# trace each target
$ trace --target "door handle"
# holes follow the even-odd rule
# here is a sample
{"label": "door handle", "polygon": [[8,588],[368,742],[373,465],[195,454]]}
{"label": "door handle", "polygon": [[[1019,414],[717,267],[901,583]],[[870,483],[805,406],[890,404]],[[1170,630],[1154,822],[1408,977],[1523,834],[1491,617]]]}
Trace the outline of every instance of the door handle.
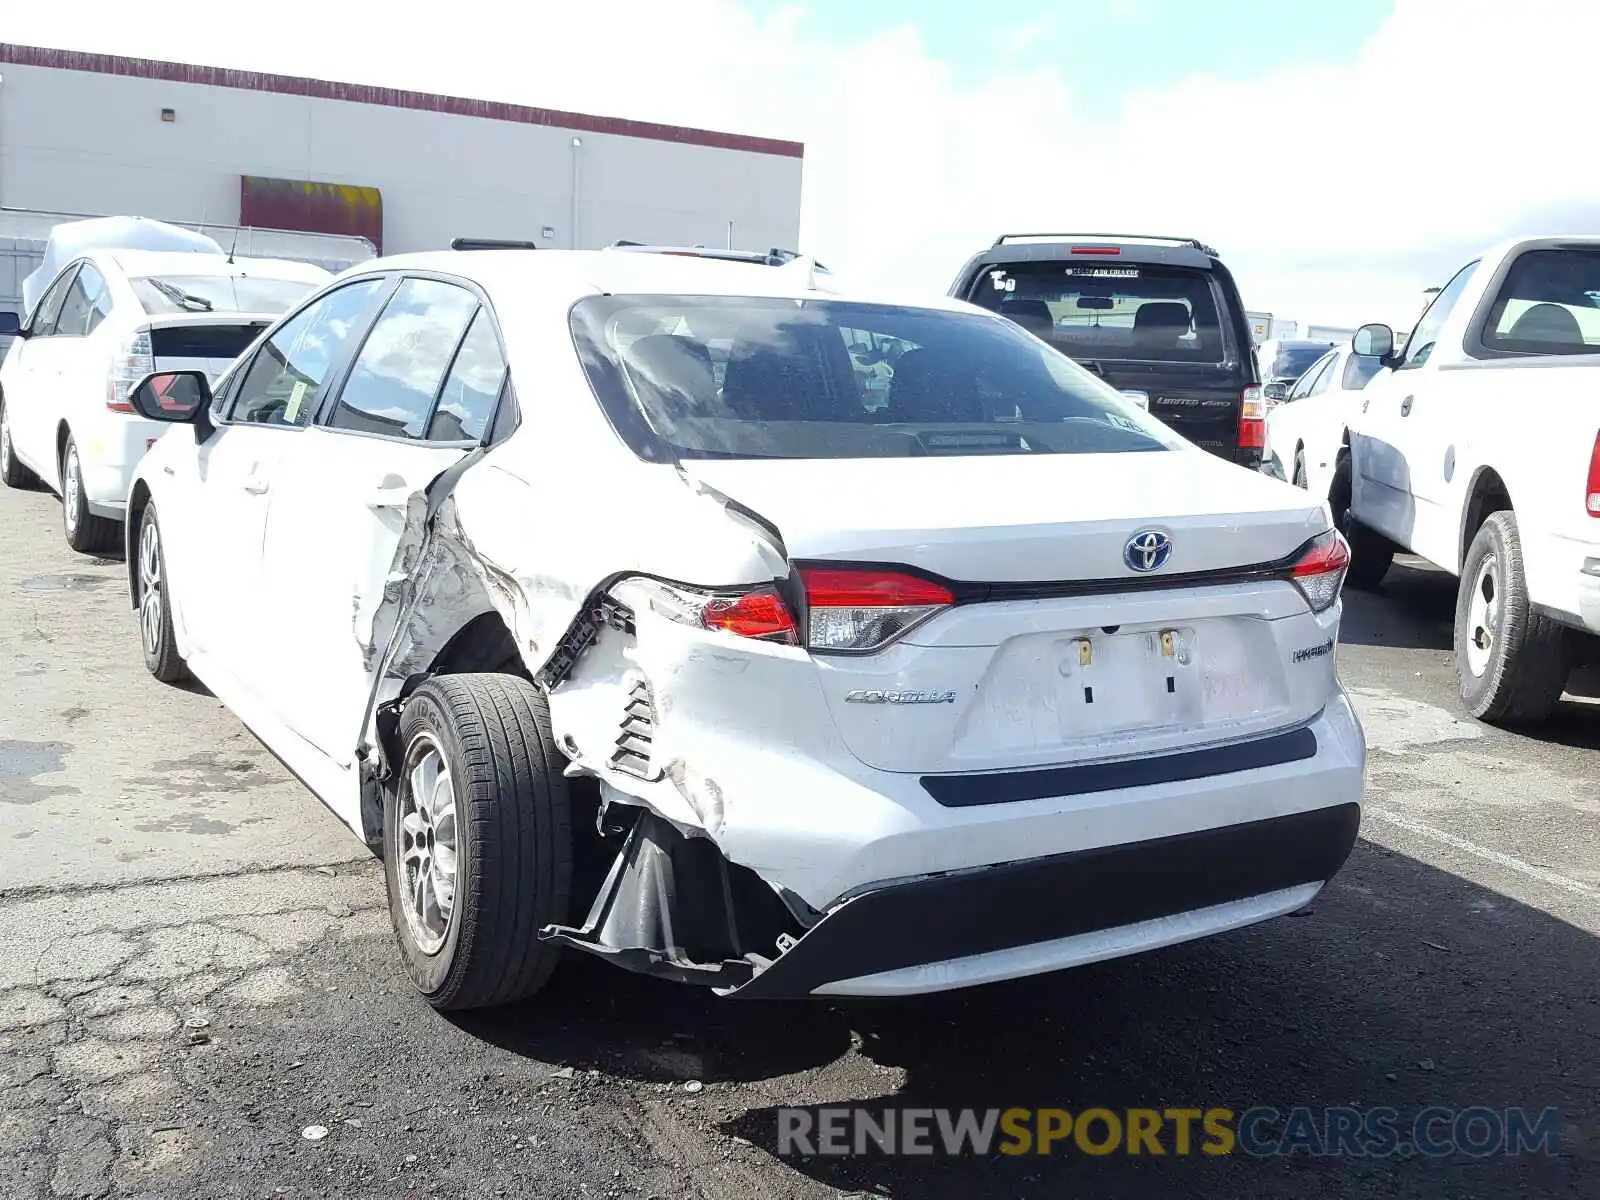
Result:
{"label": "door handle", "polygon": [[1414,396],[1408,395],[1403,399],[1400,411],[1402,416],[1408,416],[1412,408]]}
{"label": "door handle", "polygon": [[393,477],[388,477],[372,492],[367,501],[368,507],[374,510],[405,510],[413,490],[403,482],[395,482]]}
{"label": "door handle", "polygon": [[242,486],[245,492],[255,495],[265,494],[269,489],[268,481],[258,476],[251,476],[245,480]]}

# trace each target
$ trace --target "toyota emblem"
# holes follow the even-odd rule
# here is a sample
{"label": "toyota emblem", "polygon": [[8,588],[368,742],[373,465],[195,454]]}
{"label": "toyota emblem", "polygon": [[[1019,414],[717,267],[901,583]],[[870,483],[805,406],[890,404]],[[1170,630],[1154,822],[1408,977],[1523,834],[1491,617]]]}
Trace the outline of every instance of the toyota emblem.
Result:
{"label": "toyota emblem", "polygon": [[1172,546],[1170,536],[1158,530],[1142,530],[1130,537],[1124,548],[1124,561],[1129,568],[1137,572],[1146,573],[1158,570],[1166,564],[1170,557]]}

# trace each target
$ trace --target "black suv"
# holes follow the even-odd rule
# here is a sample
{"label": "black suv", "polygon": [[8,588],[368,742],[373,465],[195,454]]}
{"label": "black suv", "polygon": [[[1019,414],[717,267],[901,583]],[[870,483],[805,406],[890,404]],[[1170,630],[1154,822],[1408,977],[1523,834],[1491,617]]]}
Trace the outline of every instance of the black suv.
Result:
{"label": "black suv", "polygon": [[949,294],[1008,316],[1124,392],[1188,440],[1220,456],[1252,468],[1260,464],[1265,411],[1249,327],[1236,283],[1213,249],[1194,239],[1096,234],[1007,234],[966,263]]}

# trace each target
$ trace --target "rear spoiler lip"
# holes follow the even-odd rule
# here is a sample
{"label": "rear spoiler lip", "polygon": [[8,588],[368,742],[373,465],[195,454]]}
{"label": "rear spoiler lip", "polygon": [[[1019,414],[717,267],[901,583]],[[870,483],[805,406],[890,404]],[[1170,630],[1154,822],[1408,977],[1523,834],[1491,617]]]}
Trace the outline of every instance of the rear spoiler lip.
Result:
{"label": "rear spoiler lip", "polygon": [[283,314],[226,312],[194,312],[196,313],[164,314],[143,317],[138,324],[138,328],[144,330],[193,326],[231,326],[258,325],[264,328],[277,321]]}

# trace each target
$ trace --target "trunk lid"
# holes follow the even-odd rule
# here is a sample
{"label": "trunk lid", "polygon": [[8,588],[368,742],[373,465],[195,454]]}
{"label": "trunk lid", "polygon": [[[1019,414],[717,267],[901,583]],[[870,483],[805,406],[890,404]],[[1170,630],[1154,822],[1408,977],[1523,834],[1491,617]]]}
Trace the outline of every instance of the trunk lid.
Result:
{"label": "trunk lid", "polygon": [[[907,566],[971,586],[953,588],[959,601],[872,654],[815,654],[821,685],[844,744],[867,765],[896,772],[943,773],[1003,770],[1158,753],[1285,728],[1313,718],[1333,692],[1338,606],[1316,615],[1292,582],[1259,568],[1288,558],[1329,526],[1322,507],[1303,492],[1194,450],[1140,454],[892,460],[685,461],[684,472],[759,514],[778,528],[792,560]],[[1151,572],[1136,571],[1124,557],[1131,537],[1152,529],[1170,538],[1170,560]]]}

